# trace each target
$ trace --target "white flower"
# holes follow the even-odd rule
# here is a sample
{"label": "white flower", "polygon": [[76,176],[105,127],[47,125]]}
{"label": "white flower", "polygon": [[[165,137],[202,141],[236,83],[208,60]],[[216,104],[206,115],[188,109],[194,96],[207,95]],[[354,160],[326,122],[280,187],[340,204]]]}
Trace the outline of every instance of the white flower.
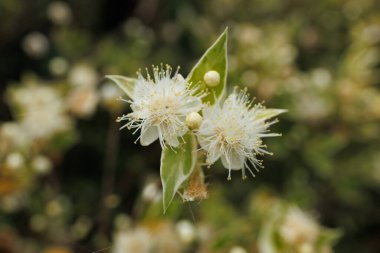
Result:
{"label": "white flower", "polygon": [[83,63],[79,64],[77,64],[73,66],[69,73],[68,79],[71,85],[84,88],[84,87],[91,88],[95,87],[98,81],[98,76],[96,70],[91,66],[87,64]]}
{"label": "white flower", "polygon": [[72,12],[70,6],[66,3],[62,1],[55,1],[50,4],[49,5],[47,11],[47,15],[51,21],[58,25],[63,25],[67,24],[71,21],[72,17]]}
{"label": "white flower", "polygon": [[16,152],[13,152],[7,155],[5,164],[11,169],[16,170],[22,167],[24,164],[25,163],[24,158],[20,153]]}
{"label": "white flower", "polygon": [[156,202],[160,200],[162,195],[161,191],[155,182],[151,182],[147,184],[146,184],[143,190],[142,195],[143,200],[150,202]]}
{"label": "white flower", "polygon": [[189,89],[189,85],[177,71],[172,78],[171,76],[172,70],[168,65],[165,70],[161,65],[161,68],[157,67],[153,67],[153,80],[148,73],[145,79],[140,72],[134,87],[133,95],[131,103],[131,108],[133,112],[119,118],[118,121],[125,120],[129,122],[122,127],[135,128],[137,130],[141,129],[140,140],[141,145],[146,146],[159,139],[162,147],[166,144],[175,147],[179,145],[178,137],[182,136],[189,130],[185,122],[187,114],[194,112],[198,112],[202,107],[201,95],[195,95],[196,90]]}
{"label": "white flower", "polygon": [[258,167],[261,167],[261,163],[257,158],[257,154],[271,154],[265,148],[262,142],[263,137],[279,136],[279,134],[269,133],[268,127],[276,122],[275,120],[269,122],[265,121],[285,111],[284,110],[274,109],[267,109],[260,104],[253,106],[245,92],[235,93],[234,91],[225,101],[223,105],[216,103],[214,106],[203,109],[203,115],[204,119],[197,134],[200,145],[207,153],[207,158],[206,162],[211,165],[221,157],[223,165],[229,170],[228,179],[231,179],[231,170],[242,170],[243,179],[246,178],[245,169],[246,167],[254,177],[254,173],[250,170],[248,162],[252,163],[254,167],[258,172]]}
{"label": "white flower", "polygon": [[79,87],[70,91],[70,93],[68,94],[66,102],[69,110],[75,115],[79,117],[84,118],[91,116],[95,111],[99,100],[99,96],[94,88],[80,87]]}
{"label": "white flower", "polygon": [[52,169],[53,165],[51,161],[46,157],[42,155],[38,155],[31,161],[31,165],[34,170],[38,173],[41,174],[45,174],[49,172]]}
{"label": "white flower", "polygon": [[148,231],[142,228],[137,228],[131,231],[124,231],[118,232],[115,236],[115,240],[113,249],[112,253],[147,253],[151,252],[152,246],[152,238]]}
{"label": "white flower", "polygon": [[192,223],[190,221],[186,220],[180,220],[176,225],[176,229],[181,240],[182,241],[185,243],[189,243],[193,242],[196,238],[196,229]]}
{"label": "white flower", "polygon": [[235,246],[231,248],[229,252],[230,253],[247,253],[247,252],[243,247],[239,246]]}
{"label": "white flower", "polygon": [[57,90],[50,86],[46,85],[29,85],[14,90],[11,96],[14,103],[21,109],[21,113],[19,116],[19,121],[21,126],[30,139],[48,138],[57,133],[69,130],[72,126],[72,121],[66,113],[66,107],[61,95]]}
{"label": "white flower", "polygon": [[46,54],[49,49],[49,41],[47,37],[43,34],[39,32],[31,32],[23,39],[22,43],[22,47],[26,54],[33,58],[39,58]]}
{"label": "white flower", "polygon": [[296,246],[305,249],[304,252],[307,252],[306,248],[311,247],[317,239],[318,234],[320,231],[319,225],[315,221],[314,219],[302,211],[297,207],[291,207],[287,212],[285,216],[284,220],[279,230],[279,234],[285,242],[291,245]]}

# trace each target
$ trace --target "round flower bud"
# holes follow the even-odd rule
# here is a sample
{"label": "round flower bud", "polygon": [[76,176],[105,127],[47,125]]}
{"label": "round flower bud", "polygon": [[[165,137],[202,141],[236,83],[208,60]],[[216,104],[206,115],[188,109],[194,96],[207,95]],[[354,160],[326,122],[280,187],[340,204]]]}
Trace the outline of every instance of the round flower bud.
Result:
{"label": "round flower bud", "polygon": [[207,86],[211,87],[215,87],[215,86],[219,85],[220,81],[220,75],[217,71],[211,70],[206,73],[203,78]]}
{"label": "round flower bud", "polygon": [[198,129],[201,124],[203,119],[201,115],[199,113],[195,112],[190,112],[186,117],[186,125],[191,129]]}

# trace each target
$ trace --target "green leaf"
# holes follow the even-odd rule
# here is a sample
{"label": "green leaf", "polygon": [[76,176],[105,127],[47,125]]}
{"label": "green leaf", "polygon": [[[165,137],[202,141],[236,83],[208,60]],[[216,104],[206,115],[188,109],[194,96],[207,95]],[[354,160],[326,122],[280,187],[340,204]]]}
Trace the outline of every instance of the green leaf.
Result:
{"label": "green leaf", "polygon": [[128,97],[133,98],[133,92],[136,79],[126,77],[118,75],[107,75],[105,77],[111,80],[116,83],[119,87],[120,88],[126,93]]}
{"label": "green leaf", "polygon": [[[191,87],[200,86],[200,91],[208,90],[209,94],[203,98],[203,102],[209,102],[214,105],[215,101],[215,98],[219,98],[224,95],[226,86],[227,72],[227,49],[228,27],[225,30],[215,42],[204,54],[198,62],[193,68],[187,78],[187,81],[191,83]],[[207,72],[212,70],[217,71],[220,76],[220,83],[215,87],[209,87],[205,84],[204,80],[204,76]]]}
{"label": "green leaf", "polygon": [[288,111],[284,109],[264,109],[257,112],[257,116],[256,118],[257,120],[261,119],[265,119],[266,120],[276,116],[282,113],[284,113]]}
{"label": "green leaf", "polygon": [[196,142],[194,135],[190,132],[189,132],[183,136],[184,142],[175,148],[166,145],[163,149],[161,157],[161,166],[160,171],[163,190],[163,202],[164,212],[165,212],[173,199],[175,194],[179,188],[182,184],[191,174],[195,166],[197,158],[196,147],[197,147]]}

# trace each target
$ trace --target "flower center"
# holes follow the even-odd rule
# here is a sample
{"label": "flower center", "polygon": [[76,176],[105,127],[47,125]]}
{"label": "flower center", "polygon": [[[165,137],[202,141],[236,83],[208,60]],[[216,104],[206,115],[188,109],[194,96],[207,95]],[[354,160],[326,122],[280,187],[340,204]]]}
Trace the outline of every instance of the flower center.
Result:
{"label": "flower center", "polygon": [[222,128],[218,127],[220,128],[216,128],[216,132],[217,138],[222,147],[227,147],[235,149],[239,147],[241,142],[241,133],[238,133],[241,131],[225,131],[227,130]]}
{"label": "flower center", "polygon": [[152,121],[156,124],[170,124],[175,117],[176,117],[178,109],[178,103],[172,99],[168,98],[166,99],[158,99],[152,102],[150,106],[151,115],[152,117]]}

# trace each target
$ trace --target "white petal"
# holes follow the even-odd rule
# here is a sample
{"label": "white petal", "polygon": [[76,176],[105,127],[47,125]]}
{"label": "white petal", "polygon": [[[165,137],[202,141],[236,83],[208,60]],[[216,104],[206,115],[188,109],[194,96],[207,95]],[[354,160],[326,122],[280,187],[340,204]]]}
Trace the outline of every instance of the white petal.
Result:
{"label": "white petal", "polygon": [[207,160],[208,163],[211,164],[215,163],[220,157],[221,156],[220,147],[213,147],[215,148],[211,148],[208,153]]}
{"label": "white petal", "polygon": [[216,112],[216,110],[215,106],[218,106],[216,105],[212,106],[209,106],[205,108],[202,110],[204,118],[206,119],[213,116]]}
{"label": "white petal", "polygon": [[147,82],[142,76],[138,76],[140,77],[136,80],[134,87],[133,94],[133,100],[136,101],[140,100],[142,98],[147,95],[147,90],[149,90],[149,82]]}
{"label": "white petal", "polygon": [[220,146],[216,144],[213,145],[212,146],[210,141],[205,138],[209,137],[207,136],[198,135],[198,141],[200,145],[203,150],[207,151],[207,162],[208,164],[212,164],[220,158],[221,154],[220,150]]}
{"label": "white petal", "polygon": [[176,132],[176,136],[181,137],[187,133],[189,131],[188,128],[179,128]]}
{"label": "white petal", "polygon": [[202,105],[202,102],[200,98],[194,97],[190,97],[185,101],[183,101],[182,107],[183,113],[192,112],[197,112],[201,109]]}
{"label": "white petal", "polygon": [[205,139],[206,136],[201,135],[197,135],[197,138],[200,145],[202,149],[206,150],[207,151],[208,151],[210,142]]}
{"label": "white petal", "polygon": [[243,168],[244,166],[244,159],[246,158],[241,157],[239,154],[234,151],[231,151],[226,154],[222,156],[222,162],[224,167],[228,169],[237,170],[239,170]]}
{"label": "white petal", "polygon": [[144,126],[143,125],[141,132],[140,142],[142,146],[147,146],[151,144],[153,142],[158,139],[159,135],[157,126],[150,126],[147,128]]}
{"label": "white petal", "polygon": [[179,145],[179,141],[177,137],[175,136],[165,136],[164,139],[166,143],[167,144],[173,147],[177,147]]}
{"label": "white petal", "polygon": [[186,82],[184,78],[181,74],[177,74],[175,77],[175,81],[180,82],[178,83]]}
{"label": "white petal", "polygon": [[130,106],[132,110],[134,115],[138,118],[143,119],[148,118],[149,114],[149,110],[146,109],[146,106],[143,105],[138,103],[132,103]]}
{"label": "white petal", "polygon": [[214,126],[210,120],[204,119],[200,127],[199,126],[199,131],[198,131],[200,135],[210,136],[215,134],[214,127]]}
{"label": "white petal", "polygon": [[131,108],[133,112],[139,111],[141,107],[141,106],[136,103],[132,103],[130,106],[130,108]]}

